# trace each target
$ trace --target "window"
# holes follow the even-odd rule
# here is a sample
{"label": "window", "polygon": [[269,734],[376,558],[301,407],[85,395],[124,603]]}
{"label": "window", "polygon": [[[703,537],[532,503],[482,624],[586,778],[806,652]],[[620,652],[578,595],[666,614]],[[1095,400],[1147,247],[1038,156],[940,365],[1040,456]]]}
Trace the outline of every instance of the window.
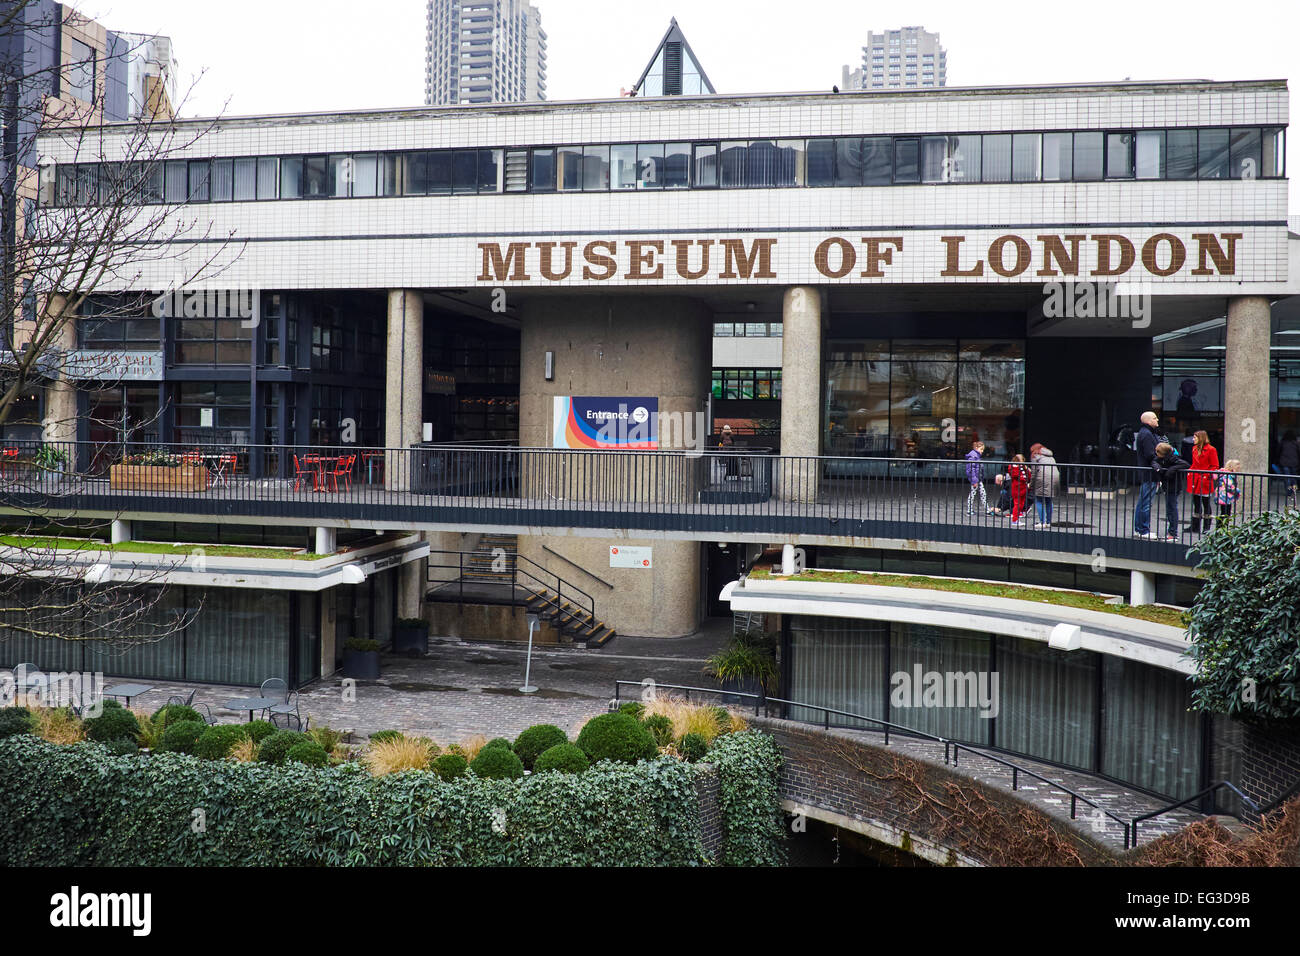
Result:
{"label": "window", "polygon": [[635,147],[636,159],[636,189],[653,189],[662,188],[663,182],[664,149],[662,144],[642,144]]}
{"label": "window", "polygon": [[558,163],[557,172],[560,191],[574,191],[582,189],[583,179],[583,152],[581,147],[563,147],[558,150]]}
{"label": "window", "polygon": [[921,139],[921,181],[927,183],[937,183],[947,181],[948,164],[947,159],[947,137],[941,136],[928,136]]}
{"label": "window", "polygon": [[323,155],[304,157],[302,169],[302,198],[307,199],[328,197],[330,193],[328,171],[328,157]]}
{"label": "window", "polygon": [[335,154],[328,157],[328,176],[326,194],[334,198],[345,198],[350,195],[353,176],[353,160],[350,155],[342,154]]}
{"label": "window", "polygon": [[814,139],[807,142],[808,166],[808,185],[816,187],[834,185],[835,157],[835,139]]}
{"label": "window", "polygon": [[257,160],[253,158],[241,158],[233,161],[233,200],[238,201],[253,201],[256,197]]}
{"label": "window", "polygon": [[284,199],[297,199],[302,198],[302,184],[303,166],[301,157],[284,157],[280,163],[280,197]]}
{"label": "window", "polygon": [[1165,133],[1162,129],[1154,131],[1144,131],[1136,133],[1135,162],[1135,176],[1139,179],[1163,179],[1165,172]]}
{"label": "window", "polygon": [[1262,131],[1263,157],[1262,175],[1266,177],[1283,177],[1285,168],[1284,157],[1284,132],[1282,128],[1267,128]]}
{"label": "window", "polygon": [[637,185],[637,147],[629,145],[617,145],[610,148],[610,170],[611,188],[616,190],[627,189],[635,189]]}
{"label": "window", "polygon": [[842,138],[835,139],[835,174],[834,185],[839,186],[858,186],[863,184],[864,175],[861,138]]}
{"label": "window", "polygon": [[1108,133],[1106,139],[1106,178],[1110,179],[1125,178],[1134,178],[1134,135],[1130,133]]}
{"label": "window", "polygon": [[691,148],[691,143],[669,143],[664,146],[664,160],[662,178],[662,185],[666,188],[684,188],[690,185],[689,181]]}
{"label": "window", "polygon": [[914,138],[901,138],[894,141],[895,148],[894,179],[896,183],[914,183],[919,182],[920,169],[919,164],[919,140]]}
{"label": "window", "polygon": [[718,183],[718,144],[708,143],[694,145],[694,186],[704,188],[716,187]]}
{"label": "window", "polygon": [[744,142],[722,142],[720,146],[721,158],[721,187],[739,187],[745,185],[747,153],[748,144]]}
{"label": "window", "polygon": [[892,140],[888,137],[867,137],[862,140],[862,154],[863,184],[868,185],[889,185],[892,181],[893,155]]}
{"label": "window", "polygon": [[63,39],[67,62],[66,75],[66,92],[75,97],[88,102],[95,101],[96,83],[96,50],[78,39],[65,35]]}
{"label": "window", "polygon": [[191,161],[187,164],[188,172],[188,201],[206,202],[209,198],[209,188],[210,166],[209,161],[203,160],[201,161]]}
{"label": "window", "polygon": [[1005,134],[998,135],[984,135],[982,144],[983,181],[988,183],[1010,182],[1012,171],[1012,136]]}
{"label": "window", "polygon": [[1166,174],[1169,179],[1183,180],[1196,178],[1197,162],[1197,131],[1193,129],[1171,129],[1166,132],[1167,157],[1166,162]]}
{"label": "window", "polygon": [[233,160],[227,159],[218,159],[212,161],[211,183],[210,190],[211,200],[215,202],[232,200],[233,180]]}
{"label": "window", "polygon": [[533,192],[554,192],[556,187],[556,151],[552,149],[533,149],[532,154],[531,183]]}
{"label": "window", "polygon": [[280,160],[276,157],[262,157],[257,160],[257,200],[270,200],[278,198],[277,187],[280,181],[279,170]]}
{"label": "window", "polygon": [[1230,177],[1229,160],[1229,132],[1225,129],[1200,129],[1198,133],[1198,175],[1200,179],[1226,179]]}
{"label": "window", "polygon": [[582,188],[587,191],[601,191],[609,189],[609,146],[588,146],[583,151],[583,177]]}
{"label": "window", "polygon": [[1019,133],[1013,135],[1012,151],[1013,155],[1013,180],[1018,182],[1037,181],[1041,178],[1041,133]]}
{"label": "window", "polygon": [[170,318],[174,360],[177,365],[247,365],[252,357],[251,343],[254,329],[242,319],[214,319]]}
{"label": "window", "polygon": [[373,154],[361,154],[353,157],[353,172],[352,195],[358,197],[372,197],[378,195],[378,172],[380,156]]}
{"label": "window", "polygon": [[164,168],[164,194],[166,203],[183,203],[187,201],[189,192],[189,183],[187,165],[184,161],[167,161]]}
{"label": "window", "polygon": [[1253,179],[1261,176],[1261,132],[1259,128],[1232,129],[1230,136],[1230,174],[1233,179]]}
{"label": "window", "polygon": [[1074,134],[1074,180],[1079,181],[1099,180],[1103,178],[1103,164],[1104,138],[1102,132],[1080,132]]}
{"label": "window", "polygon": [[757,140],[749,143],[746,166],[746,185],[750,187],[770,187],[776,184],[778,160],[778,153],[775,144],[769,140]]}
{"label": "window", "polygon": [[806,153],[804,140],[782,140],[777,142],[776,175],[775,185],[780,187],[803,186],[806,182]]}
{"label": "window", "polygon": [[948,143],[946,181],[961,182],[981,182],[982,148],[982,138],[978,135],[947,136]]}

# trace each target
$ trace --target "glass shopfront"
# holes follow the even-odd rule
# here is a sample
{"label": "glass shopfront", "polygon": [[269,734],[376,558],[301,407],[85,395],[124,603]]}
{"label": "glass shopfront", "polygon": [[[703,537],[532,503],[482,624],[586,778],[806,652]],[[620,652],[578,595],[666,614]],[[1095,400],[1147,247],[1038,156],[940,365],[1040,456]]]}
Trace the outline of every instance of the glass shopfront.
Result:
{"label": "glass shopfront", "polygon": [[829,341],[826,351],[823,426],[825,454],[839,456],[958,458],[976,438],[985,442],[993,457],[1009,457],[1020,451],[1025,379],[1024,340],[895,339]]}

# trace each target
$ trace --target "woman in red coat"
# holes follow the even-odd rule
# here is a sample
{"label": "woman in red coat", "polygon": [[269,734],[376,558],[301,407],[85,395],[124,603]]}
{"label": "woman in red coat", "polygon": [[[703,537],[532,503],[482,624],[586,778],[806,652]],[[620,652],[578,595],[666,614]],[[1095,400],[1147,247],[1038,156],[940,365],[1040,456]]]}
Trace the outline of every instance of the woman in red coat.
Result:
{"label": "woman in red coat", "polygon": [[1211,497],[1214,491],[1215,473],[1219,468],[1220,464],[1217,451],[1210,442],[1206,431],[1200,430],[1195,433],[1192,453],[1191,468],[1187,478],[1187,490],[1192,502],[1192,515],[1190,529],[1193,534],[1212,528],[1211,510]]}
{"label": "woman in red coat", "polygon": [[1030,483],[1031,471],[1022,454],[1018,454],[1013,457],[1008,469],[1011,482],[1011,492],[1013,504],[1011,518],[1011,526],[1019,526],[1021,517],[1025,510],[1026,501]]}

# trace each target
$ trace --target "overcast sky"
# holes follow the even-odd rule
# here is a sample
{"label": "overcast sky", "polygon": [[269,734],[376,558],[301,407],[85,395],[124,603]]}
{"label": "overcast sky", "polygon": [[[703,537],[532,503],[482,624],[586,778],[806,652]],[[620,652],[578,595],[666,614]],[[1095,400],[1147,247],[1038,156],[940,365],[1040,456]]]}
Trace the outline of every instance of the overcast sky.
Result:
{"label": "overcast sky", "polygon": [[[637,79],[674,15],[719,93],[826,90],[839,82],[841,65],[859,66],[868,32],[915,24],[940,33],[947,52],[949,86],[1136,79],[1291,79],[1300,64],[1300,0],[1178,0],[1101,0],[1047,5],[1040,0],[926,0],[893,6],[848,0],[681,0],[677,4],[610,0],[536,0],[548,38],[548,98],[554,100],[614,96]],[[419,0],[73,0],[76,7],[111,29],[171,36],[183,83],[202,73],[184,108],[185,114],[238,114],[414,106],[422,104],[426,4]],[[1291,159],[1300,153],[1288,143]]]}

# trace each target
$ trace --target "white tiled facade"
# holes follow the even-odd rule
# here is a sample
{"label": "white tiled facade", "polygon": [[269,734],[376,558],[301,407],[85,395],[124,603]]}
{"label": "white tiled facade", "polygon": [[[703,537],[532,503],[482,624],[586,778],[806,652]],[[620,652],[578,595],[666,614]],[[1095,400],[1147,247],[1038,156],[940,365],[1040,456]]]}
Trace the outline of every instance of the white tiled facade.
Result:
{"label": "white tiled facade", "polygon": [[[1296,292],[1288,264],[1286,179],[1259,180],[1044,182],[853,187],[534,193],[197,204],[176,212],[196,220],[196,234],[235,235],[242,245],[224,250],[223,283],[290,289],[471,287],[520,284],[563,287],[932,283],[1042,283],[1040,235],[1123,234],[1139,250],[1136,265],[1119,280],[1147,283],[1162,293],[1240,294]],[[881,134],[1141,129],[1184,126],[1287,125],[1288,95],[1284,82],[1129,84],[1046,88],[929,90],[918,92],[647,99],[229,119],[173,158],[421,149]],[[717,264],[723,238],[770,241],[771,276],[720,278],[720,264],[699,281],[674,278],[673,240],[710,240]],[[580,260],[565,280],[551,283],[536,274],[536,242],[575,243],[579,256],[591,241],[616,242],[617,273],[604,281],[583,277]],[[1032,263],[1021,275],[944,276],[946,248],[941,236],[963,235],[961,269],[968,269],[999,237],[1020,236],[1032,249]],[[1198,258],[1197,233],[1238,235],[1234,275],[1191,275]],[[1171,277],[1154,276],[1141,266],[1141,244],[1162,232],[1177,237],[1186,249],[1187,264]],[[484,274],[483,244],[528,243],[526,282]],[[858,253],[858,268],[834,280],[814,266],[814,252],[827,240],[846,240]],[[662,243],[663,279],[629,278],[628,241]],[[865,237],[902,239],[880,277],[862,277]],[[74,160],[71,144],[49,136],[41,142],[42,164]],[[148,287],[166,287],[180,265],[141,263]],[[1081,278],[1089,277],[1097,261],[1091,237],[1080,244]],[[210,244],[197,243],[191,262],[210,256]],[[103,158],[114,159],[111,136]]]}

